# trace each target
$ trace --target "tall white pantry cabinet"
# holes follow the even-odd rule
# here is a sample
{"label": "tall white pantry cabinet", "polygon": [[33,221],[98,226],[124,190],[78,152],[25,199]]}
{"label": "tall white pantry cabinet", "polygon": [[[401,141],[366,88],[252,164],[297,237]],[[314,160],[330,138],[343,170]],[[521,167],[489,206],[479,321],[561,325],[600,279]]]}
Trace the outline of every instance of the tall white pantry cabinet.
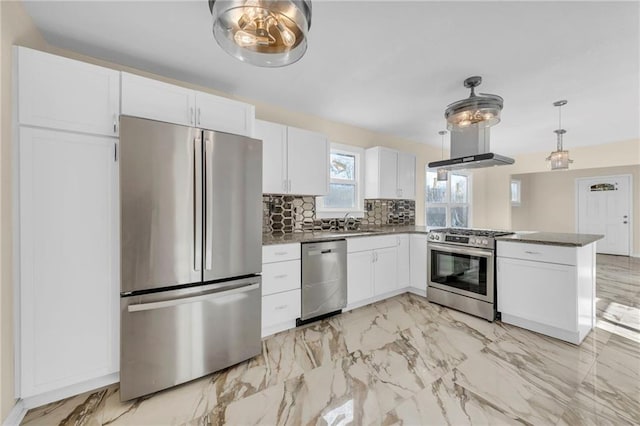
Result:
{"label": "tall white pantry cabinet", "polygon": [[15,48],[16,66],[16,120],[14,129],[16,156],[16,208],[18,284],[17,382],[16,396],[25,400],[70,386],[84,385],[89,389],[118,380],[119,359],[118,178],[116,156],[120,93],[120,72],[24,48]]}

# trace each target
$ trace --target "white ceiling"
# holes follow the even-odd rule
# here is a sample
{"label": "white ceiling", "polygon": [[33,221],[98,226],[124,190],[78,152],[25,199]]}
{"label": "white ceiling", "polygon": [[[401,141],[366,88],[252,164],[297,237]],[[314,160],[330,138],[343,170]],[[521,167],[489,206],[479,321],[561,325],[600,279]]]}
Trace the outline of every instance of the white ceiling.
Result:
{"label": "white ceiling", "polygon": [[558,110],[551,105],[557,99],[569,99],[563,110],[563,127],[567,129],[565,148],[640,138],[639,32],[640,2],[525,2],[331,1],[314,0],[309,50],[299,63],[280,69],[258,68],[239,62],[222,51],[213,38],[207,1],[25,1],[26,8],[49,43],[88,55],[295,110],[440,147],[438,131],[446,127],[443,113],[447,104],[469,95],[461,82],[470,75],[481,75],[484,80],[479,92],[499,94],[506,100],[501,123],[492,128],[492,150],[505,155],[554,149]]}

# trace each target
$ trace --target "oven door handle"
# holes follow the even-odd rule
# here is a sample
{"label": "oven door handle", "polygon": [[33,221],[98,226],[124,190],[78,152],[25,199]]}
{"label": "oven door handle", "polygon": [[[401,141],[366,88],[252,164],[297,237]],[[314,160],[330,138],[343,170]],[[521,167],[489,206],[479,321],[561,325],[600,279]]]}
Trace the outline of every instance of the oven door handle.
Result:
{"label": "oven door handle", "polygon": [[443,251],[448,253],[452,253],[472,255],[489,258],[494,256],[493,252],[489,250],[478,250],[470,248],[461,248],[444,245],[438,244],[428,243],[429,250],[434,250],[432,249]]}

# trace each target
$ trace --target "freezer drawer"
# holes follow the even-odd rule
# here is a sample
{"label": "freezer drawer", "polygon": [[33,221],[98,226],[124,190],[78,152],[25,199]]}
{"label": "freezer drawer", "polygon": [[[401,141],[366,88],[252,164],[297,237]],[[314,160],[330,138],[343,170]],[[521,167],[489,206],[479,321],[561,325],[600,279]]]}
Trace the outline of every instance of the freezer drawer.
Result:
{"label": "freezer drawer", "polygon": [[347,245],[345,240],[302,244],[302,293],[301,320],[305,320],[346,308],[347,296]]}
{"label": "freezer drawer", "polygon": [[195,379],[255,356],[261,352],[261,276],[177,290],[121,298],[121,347],[120,396],[123,401],[154,392]]}

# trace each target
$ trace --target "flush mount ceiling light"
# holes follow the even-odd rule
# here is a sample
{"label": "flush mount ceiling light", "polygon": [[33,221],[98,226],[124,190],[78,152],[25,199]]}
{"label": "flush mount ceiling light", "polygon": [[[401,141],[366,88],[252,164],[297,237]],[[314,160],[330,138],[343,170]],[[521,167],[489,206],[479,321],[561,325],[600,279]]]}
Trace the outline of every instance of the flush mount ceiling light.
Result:
{"label": "flush mount ceiling light", "polygon": [[[447,169],[442,168],[438,168],[437,171],[437,181],[447,181],[448,179],[448,173]],[[437,133],[442,136],[441,137],[441,159],[444,160],[444,137],[447,133],[447,131],[446,130],[442,130]]]}
{"label": "flush mount ceiling light", "polygon": [[500,114],[503,107],[503,98],[497,95],[487,94],[475,95],[475,88],[481,84],[482,80],[481,76],[473,76],[464,80],[464,86],[471,89],[470,97],[448,105],[445,111],[445,117],[447,121],[447,128],[452,131],[462,129],[472,125],[477,125],[481,127],[490,127],[500,122]]}
{"label": "flush mount ceiling light", "polygon": [[311,24],[311,0],[209,0],[209,7],[211,11],[213,20],[213,33],[216,40],[222,49],[239,60],[255,65],[265,67],[282,67],[298,61],[306,52],[308,32]]}
{"label": "flush mount ceiling light", "polygon": [[546,160],[550,162],[551,170],[565,170],[569,168],[569,164],[574,162],[569,157],[569,151],[563,150],[563,136],[567,131],[561,127],[561,107],[567,104],[567,100],[560,100],[553,103],[554,107],[558,107],[559,115],[559,124],[558,129],[554,130],[557,136],[557,150],[552,152]]}

